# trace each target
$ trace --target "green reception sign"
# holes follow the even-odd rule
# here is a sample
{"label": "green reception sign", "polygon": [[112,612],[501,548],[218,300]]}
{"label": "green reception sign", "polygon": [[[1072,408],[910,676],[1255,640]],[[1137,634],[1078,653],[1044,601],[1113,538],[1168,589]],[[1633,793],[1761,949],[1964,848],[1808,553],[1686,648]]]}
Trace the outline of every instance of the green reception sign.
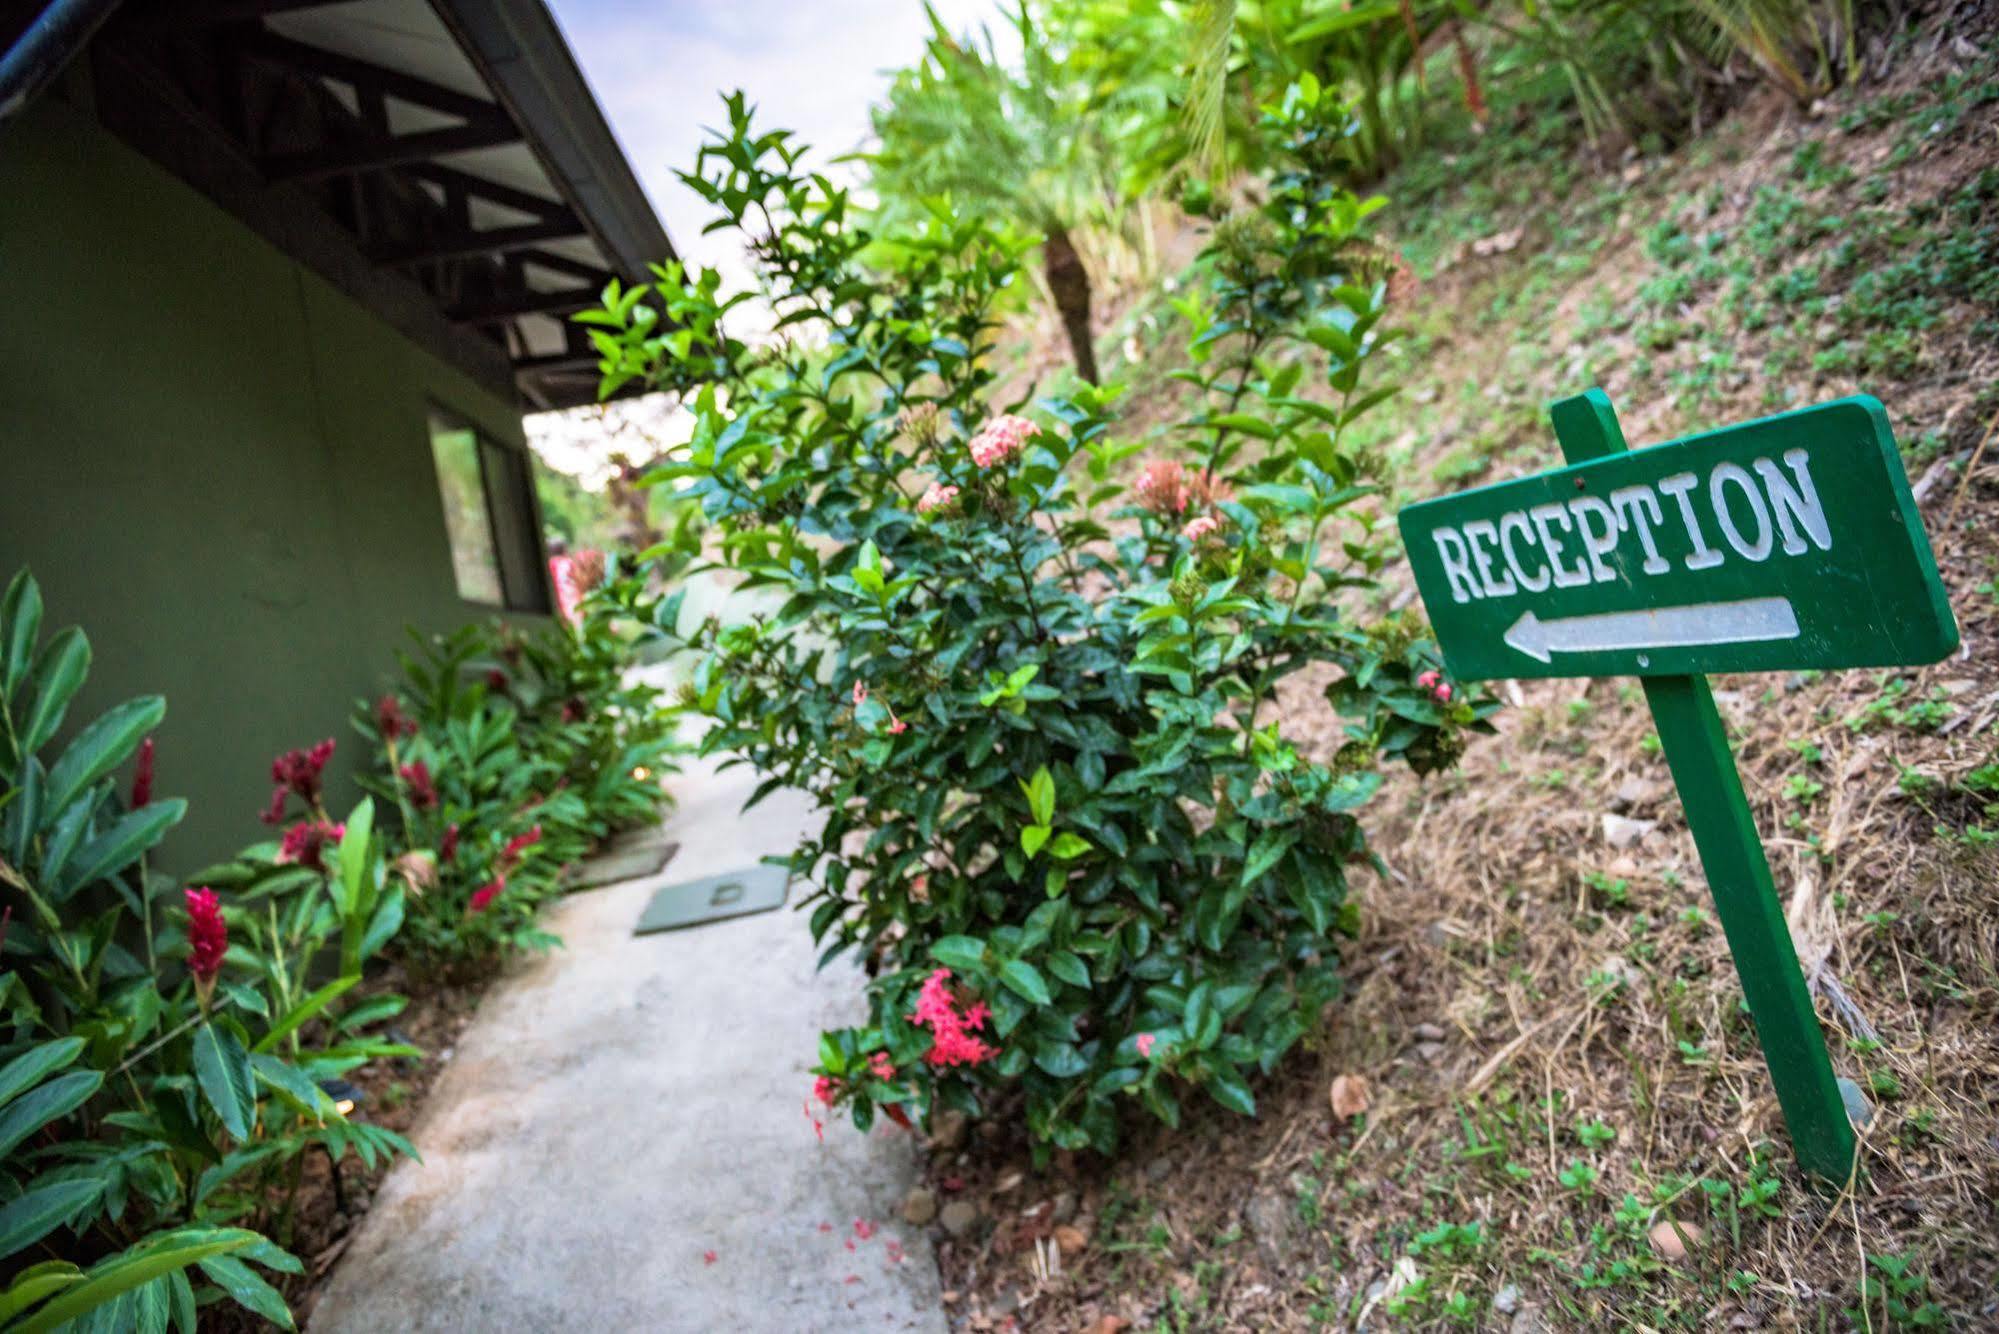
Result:
{"label": "green reception sign", "polygon": [[1462,679],[1673,674],[1900,665],[1937,660],[1956,648],[1956,631],[1884,412],[1876,400],[1859,396],[1409,507],[1399,519],[1409,556],[1452,674]]}
{"label": "green reception sign", "polygon": [[1800,1162],[1824,1178],[1847,1181],[1854,1165],[1853,1133],[1705,673],[1902,665],[1936,661],[1957,648],[1958,634],[1881,404],[1869,397],[1850,398],[1628,453],[1608,397],[1592,390],[1554,404],[1551,415],[1569,467],[1409,507],[1398,519],[1412,568],[1450,671],[1461,679],[1633,675],[1641,677]]}

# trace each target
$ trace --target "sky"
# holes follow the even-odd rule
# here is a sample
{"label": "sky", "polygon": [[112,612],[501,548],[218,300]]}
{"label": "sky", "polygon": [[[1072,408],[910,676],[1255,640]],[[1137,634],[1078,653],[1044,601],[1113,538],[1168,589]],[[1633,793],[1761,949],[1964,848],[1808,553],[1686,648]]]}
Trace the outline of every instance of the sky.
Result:
{"label": "sky", "polygon": [[[724,122],[720,93],[740,88],[761,111],[758,123],[792,129],[819,151],[809,161],[825,169],[831,158],[867,145],[870,106],[887,88],[894,70],[919,58],[930,28],[920,0],[549,0],[551,8],[632,166],[682,259],[721,269],[732,288],[748,281],[740,250],[727,232],[701,234],[712,213],[672,172],[691,168],[706,127]],[[602,480],[605,445],[594,420],[530,418],[532,441],[549,461],[594,483]],[[989,22],[1006,55],[1009,32],[996,0],[932,0],[941,19],[957,34]],[[671,432],[671,415],[655,408],[641,413],[657,431]]]}

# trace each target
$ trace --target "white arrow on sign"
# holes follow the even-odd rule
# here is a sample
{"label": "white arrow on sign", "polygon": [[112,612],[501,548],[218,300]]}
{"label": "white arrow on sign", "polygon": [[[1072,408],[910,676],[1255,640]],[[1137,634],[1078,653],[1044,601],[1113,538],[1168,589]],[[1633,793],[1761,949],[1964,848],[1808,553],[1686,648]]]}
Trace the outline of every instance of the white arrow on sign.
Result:
{"label": "white arrow on sign", "polygon": [[1566,617],[1543,621],[1531,609],[1514,622],[1503,637],[1506,644],[1544,664],[1555,653],[1675,648],[1796,638],[1800,632],[1794,609],[1786,597],[1763,598]]}

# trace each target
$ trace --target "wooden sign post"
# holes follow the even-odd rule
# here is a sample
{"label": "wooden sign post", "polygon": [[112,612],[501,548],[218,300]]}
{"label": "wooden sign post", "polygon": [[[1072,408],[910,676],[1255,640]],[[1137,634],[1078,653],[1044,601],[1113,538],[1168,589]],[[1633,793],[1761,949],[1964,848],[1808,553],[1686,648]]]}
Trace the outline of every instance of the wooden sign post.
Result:
{"label": "wooden sign post", "polygon": [[1937,661],[1957,648],[1958,633],[1882,406],[1870,397],[1851,398],[1630,452],[1607,396],[1594,389],[1553,404],[1551,415],[1568,467],[1412,506],[1398,520],[1413,571],[1450,671],[1460,679],[1633,675],[1640,676],[1740,978],[1798,1159],[1819,1176],[1844,1182],[1852,1171],[1855,1141],[1771,875],[1704,673],[1907,665]]}

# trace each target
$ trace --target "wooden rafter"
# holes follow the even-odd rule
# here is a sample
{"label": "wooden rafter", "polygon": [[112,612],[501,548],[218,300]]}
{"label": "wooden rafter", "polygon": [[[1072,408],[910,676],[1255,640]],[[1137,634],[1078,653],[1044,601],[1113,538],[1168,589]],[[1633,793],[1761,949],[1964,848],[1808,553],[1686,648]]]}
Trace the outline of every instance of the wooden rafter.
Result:
{"label": "wooden rafter", "polygon": [[401,246],[383,248],[372,252],[377,262],[390,266],[402,266],[489,254],[500,254],[546,241],[582,235],[584,230],[579,220],[566,211],[563,216],[522,225],[456,233],[442,233],[427,240]]}
{"label": "wooden rafter", "polygon": [[490,101],[439,85],[414,75],[281,36],[260,27],[229,37],[230,44],[248,56],[304,74],[331,78],[347,84],[364,96],[387,96],[474,123],[505,123],[507,117]]}
{"label": "wooden rafter", "polygon": [[272,183],[310,180],[397,167],[443,155],[517,143],[524,137],[510,122],[470,124],[385,138],[371,138],[299,152],[276,155],[260,159],[259,167]]}
{"label": "wooden rafter", "polygon": [[507,321],[526,314],[565,315],[597,306],[601,299],[601,289],[579,287],[549,291],[515,290],[457,307],[448,312],[454,322],[463,325],[484,325]]}

